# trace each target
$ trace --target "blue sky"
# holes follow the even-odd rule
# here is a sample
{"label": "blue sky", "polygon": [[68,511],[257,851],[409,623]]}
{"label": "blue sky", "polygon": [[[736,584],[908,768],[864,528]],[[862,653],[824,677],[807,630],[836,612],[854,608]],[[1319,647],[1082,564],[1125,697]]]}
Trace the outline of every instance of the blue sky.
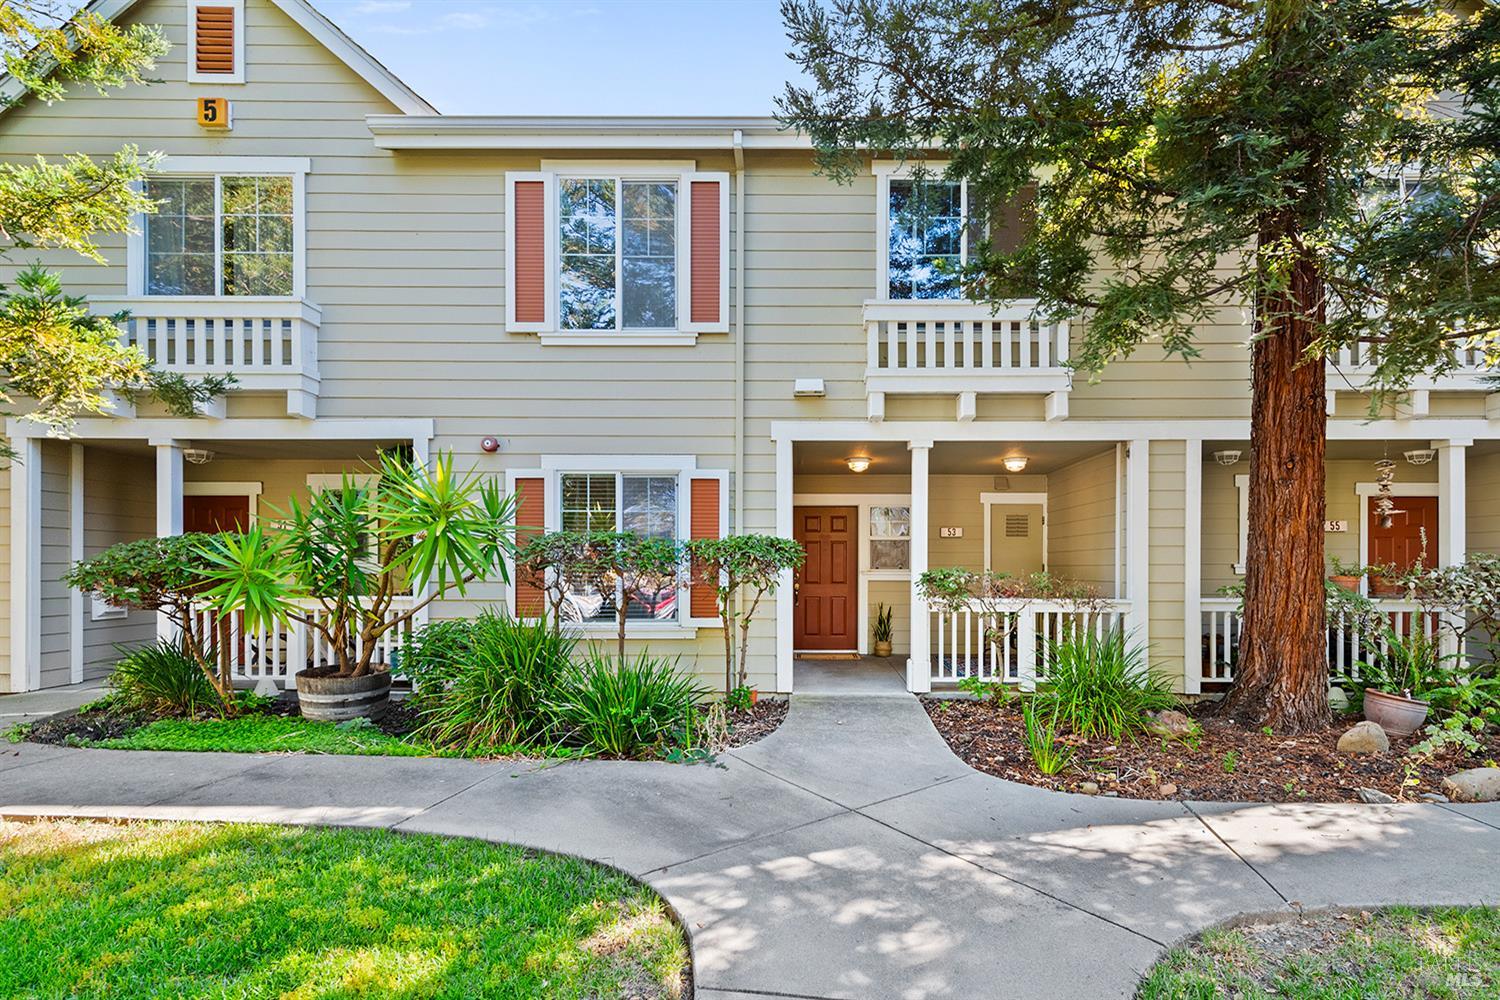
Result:
{"label": "blue sky", "polygon": [[312,0],[316,6],[442,112],[450,114],[773,114],[773,100],[793,72],[776,0]]}

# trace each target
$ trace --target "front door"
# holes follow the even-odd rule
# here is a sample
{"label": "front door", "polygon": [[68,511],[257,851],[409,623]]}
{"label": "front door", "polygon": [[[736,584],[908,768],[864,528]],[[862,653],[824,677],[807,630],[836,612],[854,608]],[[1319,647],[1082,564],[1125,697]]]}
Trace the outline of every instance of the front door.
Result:
{"label": "front door", "polygon": [[185,533],[201,532],[212,533],[223,531],[243,531],[249,527],[249,498],[244,495],[205,495],[201,496],[184,496],[183,501],[183,529]]}
{"label": "front door", "polygon": [[857,509],[853,507],[797,507],[794,512],[794,537],[806,548],[806,561],[798,574],[794,613],[794,647],[799,650],[818,651],[855,651],[857,647]]}
{"label": "front door", "polygon": [[[1390,526],[1382,528],[1379,517],[1372,504],[1369,514],[1367,563],[1373,566],[1394,566],[1403,571],[1417,565],[1429,568],[1435,567],[1438,548],[1438,498],[1429,496],[1393,497],[1397,510],[1393,513]],[[1374,594],[1387,595],[1399,592],[1399,588],[1372,576],[1371,587]]]}

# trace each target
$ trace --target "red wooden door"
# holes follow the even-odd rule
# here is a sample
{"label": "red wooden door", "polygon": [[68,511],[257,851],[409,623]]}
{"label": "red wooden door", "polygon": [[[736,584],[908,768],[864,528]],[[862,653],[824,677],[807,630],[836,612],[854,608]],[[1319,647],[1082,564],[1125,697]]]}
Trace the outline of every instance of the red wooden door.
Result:
{"label": "red wooden door", "polygon": [[[1438,497],[1393,497],[1396,508],[1390,527],[1382,527],[1378,515],[1372,506],[1369,515],[1369,541],[1368,562],[1374,566],[1395,566],[1402,571],[1416,565],[1430,568],[1435,566],[1438,547]],[[1371,591],[1378,594],[1394,593],[1397,589],[1377,578],[1371,578]]]}
{"label": "red wooden door", "polygon": [[247,496],[219,495],[215,496],[184,496],[183,501],[183,521],[185,533],[200,532],[241,531],[249,527],[249,500]]}
{"label": "red wooden door", "polygon": [[794,537],[805,546],[807,555],[805,564],[799,574],[794,619],[794,648],[801,650],[854,651],[857,647],[857,510],[853,507],[797,507],[794,518]]}

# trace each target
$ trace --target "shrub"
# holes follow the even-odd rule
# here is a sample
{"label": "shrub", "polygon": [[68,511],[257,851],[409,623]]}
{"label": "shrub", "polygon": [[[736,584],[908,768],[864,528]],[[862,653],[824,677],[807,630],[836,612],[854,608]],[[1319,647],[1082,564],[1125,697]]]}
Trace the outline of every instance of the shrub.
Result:
{"label": "shrub", "polygon": [[[691,540],[685,547],[692,578],[713,588],[724,632],[725,669],[725,695],[729,695],[735,687],[748,685],[747,653],[750,629],[763,596],[779,587],[782,572],[801,569],[806,555],[803,544],[793,539],[747,534]],[[733,645],[733,630],[739,628],[738,673]]]}
{"label": "shrub", "polygon": [[1034,762],[1042,774],[1049,776],[1060,774],[1072,764],[1073,749],[1057,741],[1056,733],[1056,711],[1046,723],[1039,721],[1034,700],[1023,705],[1023,714],[1026,747]]}
{"label": "shrub", "polygon": [[423,722],[418,735],[434,743],[474,753],[500,748],[515,749],[533,748],[555,742],[556,722],[548,701],[565,677],[576,640],[549,628],[544,621],[525,622],[486,610],[471,621],[437,623],[423,630],[402,659],[402,672],[412,679]]}
{"label": "shrub", "polygon": [[692,726],[697,704],[710,694],[707,689],[677,671],[675,662],[653,656],[643,649],[633,660],[621,663],[593,648],[583,662],[567,673],[551,706],[570,743],[587,752],[619,757],[642,757],[662,750],[673,736]]}
{"label": "shrub", "polygon": [[1046,681],[1035,697],[1071,732],[1083,738],[1102,737],[1117,739],[1145,729],[1148,712],[1174,707],[1177,701],[1165,679],[1150,672],[1143,647],[1127,645],[1121,632],[1113,631],[1103,636],[1076,633],[1049,644]]}
{"label": "shrub", "polygon": [[127,705],[152,712],[191,715],[219,706],[220,700],[213,686],[194,658],[172,641],[161,640],[135,648],[117,647],[122,656],[110,678],[111,685]]}

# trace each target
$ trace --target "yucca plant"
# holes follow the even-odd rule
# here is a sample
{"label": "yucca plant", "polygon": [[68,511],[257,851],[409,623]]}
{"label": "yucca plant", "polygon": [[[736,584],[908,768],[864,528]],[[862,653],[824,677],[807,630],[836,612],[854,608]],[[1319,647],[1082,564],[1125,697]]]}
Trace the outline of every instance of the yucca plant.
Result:
{"label": "yucca plant", "polygon": [[1106,737],[1114,740],[1145,730],[1149,712],[1175,707],[1177,701],[1168,681],[1149,669],[1145,648],[1127,645],[1124,636],[1117,630],[1101,635],[1078,630],[1048,644],[1046,683],[1040,687],[1035,697],[1038,704],[1052,713],[1054,719],[1070,732],[1082,738]]}
{"label": "yucca plant", "polygon": [[674,734],[691,725],[696,706],[710,694],[691,677],[678,672],[676,662],[652,656],[645,649],[623,664],[593,647],[586,657],[566,675],[549,705],[570,744],[590,753],[629,758],[646,756],[661,750]]}
{"label": "yucca plant", "polygon": [[[126,704],[151,712],[191,716],[221,706],[220,698],[196,659],[175,642],[163,639],[150,644],[132,648],[121,645],[116,647],[121,656],[108,682]],[[210,649],[207,660],[214,662],[215,657]]]}

